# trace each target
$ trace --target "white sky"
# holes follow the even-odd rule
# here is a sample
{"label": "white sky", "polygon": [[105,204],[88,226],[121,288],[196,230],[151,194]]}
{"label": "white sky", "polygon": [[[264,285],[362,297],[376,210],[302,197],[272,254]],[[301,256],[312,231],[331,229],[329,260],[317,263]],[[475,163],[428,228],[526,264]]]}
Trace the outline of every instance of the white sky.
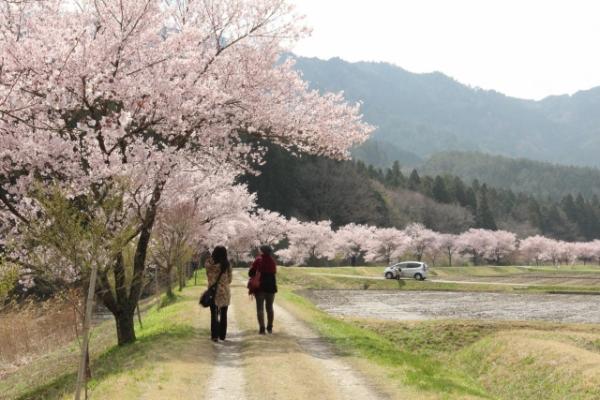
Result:
{"label": "white sky", "polygon": [[538,99],[554,94],[568,94],[600,85],[600,0],[291,0],[306,17],[306,23],[313,28],[312,36],[299,42],[293,50],[299,55],[326,58],[337,56],[349,61],[387,61],[413,72],[441,71],[463,83],[487,89],[494,89],[508,95],[525,98]]}

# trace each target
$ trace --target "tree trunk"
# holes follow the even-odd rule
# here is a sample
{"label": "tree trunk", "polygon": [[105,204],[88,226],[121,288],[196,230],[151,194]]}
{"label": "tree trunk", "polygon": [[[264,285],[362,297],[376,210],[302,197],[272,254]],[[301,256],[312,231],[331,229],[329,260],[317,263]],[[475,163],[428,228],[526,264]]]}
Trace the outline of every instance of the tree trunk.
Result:
{"label": "tree trunk", "polygon": [[168,298],[172,298],[175,296],[172,290],[172,268],[173,267],[169,266],[166,271],[166,294]]}
{"label": "tree trunk", "polygon": [[114,293],[109,279],[105,271],[98,275],[98,295],[102,300],[103,304],[109,309],[115,318],[117,331],[118,345],[121,346],[136,341],[134,322],[135,312],[143,287],[144,279],[145,262],[151,235],[155,220],[158,206],[162,192],[164,182],[158,182],[155,187],[144,219],[140,228],[133,263],[133,273],[130,281],[127,281],[124,263],[123,253],[117,255],[113,266],[114,282]]}
{"label": "tree trunk", "polygon": [[449,263],[449,267],[452,267],[452,254],[449,250],[448,253],[448,257]]}
{"label": "tree trunk", "polygon": [[183,288],[183,269],[181,265],[181,264],[178,263],[176,270],[177,270],[178,279],[178,283],[179,287],[178,288],[179,292],[181,292]]}
{"label": "tree trunk", "polygon": [[134,309],[131,310],[133,311],[123,312],[115,316],[117,332],[118,344],[120,346],[130,343],[133,343],[136,339],[135,331],[134,326]]}

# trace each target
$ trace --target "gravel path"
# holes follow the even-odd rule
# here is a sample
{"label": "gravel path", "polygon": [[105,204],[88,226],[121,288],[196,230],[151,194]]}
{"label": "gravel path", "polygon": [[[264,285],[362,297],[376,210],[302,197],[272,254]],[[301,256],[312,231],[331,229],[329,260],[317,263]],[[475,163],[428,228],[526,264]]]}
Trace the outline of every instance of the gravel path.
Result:
{"label": "gravel path", "polygon": [[576,295],[509,294],[505,293],[469,292],[423,292],[328,290],[317,290],[308,292],[313,301],[323,310],[336,315],[394,320],[439,319],[447,318],[462,319],[521,320],[543,320],[557,322],[580,323],[600,323],[600,296]]}
{"label": "gravel path", "polygon": [[349,365],[339,358],[325,341],[311,329],[283,308],[279,306],[275,305],[275,313],[278,326],[283,326],[286,333],[295,337],[301,348],[304,352],[317,361],[320,371],[315,372],[324,375],[326,380],[334,383],[337,387],[338,391],[337,395],[339,399],[350,400],[357,399],[372,400],[384,398],[379,393],[375,391],[362,375],[357,372]]}
{"label": "gravel path", "polygon": [[244,370],[242,362],[243,358],[241,338],[241,333],[237,326],[234,306],[230,306],[228,313],[228,325],[227,340],[224,342],[214,343],[218,353],[215,362],[213,374],[207,385],[205,398],[219,400],[241,400],[246,399]]}
{"label": "gravel path", "polygon": [[218,352],[214,375],[207,388],[205,398],[218,399],[234,399],[263,400],[267,399],[290,400],[316,399],[323,400],[349,400],[353,399],[378,400],[383,398],[370,382],[350,364],[334,351],[328,342],[311,329],[307,324],[285,309],[281,298],[276,296],[274,334],[259,335],[256,319],[255,302],[248,297],[245,285],[246,278],[240,273],[236,271],[232,287],[232,307],[237,315],[229,313],[229,324],[236,331],[229,346],[220,344],[215,346]]}

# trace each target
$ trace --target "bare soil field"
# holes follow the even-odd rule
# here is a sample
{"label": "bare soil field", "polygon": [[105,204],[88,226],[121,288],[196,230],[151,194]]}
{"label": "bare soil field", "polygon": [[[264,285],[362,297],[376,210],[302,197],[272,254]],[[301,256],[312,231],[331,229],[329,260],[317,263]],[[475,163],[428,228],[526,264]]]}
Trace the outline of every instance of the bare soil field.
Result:
{"label": "bare soil field", "polygon": [[476,292],[455,292],[413,291],[409,292],[395,291],[327,290],[311,290],[302,292],[313,301],[321,309],[334,315],[391,320],[461,319],[512,320],[538,320],[571,323],[600,323],[600,296],[551,294],[523,294]]}
{"label": "bare soil field", "polygon": [[[600,275],[594,274],[585,275],[565,274],[539,274],[510,275],[499,275],[487,277],[479,276],[447,276],[442,279],[447,282],[460,281],[467,281],[481,283],[508,284],[523,285],[560,286],[600,286]],[[435,277],[432,277],[432,281],[441,281]]]}

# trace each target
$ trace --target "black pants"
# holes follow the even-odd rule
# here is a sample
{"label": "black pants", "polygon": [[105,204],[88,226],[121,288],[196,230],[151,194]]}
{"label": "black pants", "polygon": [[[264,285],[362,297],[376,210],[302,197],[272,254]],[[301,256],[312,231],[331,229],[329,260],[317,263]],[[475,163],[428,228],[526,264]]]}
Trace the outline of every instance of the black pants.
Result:
{"label": "black pants", "polygon": [[220,338],[221,340],[225,340],[227,331],[227,314],[228,306],[218,308],[215,304],[210,306],[211,316],[211,338],[214,339]]}
{"label": "black pants", "polygon": [[255,295],[256,300],[257,314],[258,323],[261,329],[265,329],[264,316],[264,310],[266,305],[267,319],[267,329],[271,329],[273,326],[274,315],[273,306],[275,295],[275,293],[270,293],[260,292]]}

